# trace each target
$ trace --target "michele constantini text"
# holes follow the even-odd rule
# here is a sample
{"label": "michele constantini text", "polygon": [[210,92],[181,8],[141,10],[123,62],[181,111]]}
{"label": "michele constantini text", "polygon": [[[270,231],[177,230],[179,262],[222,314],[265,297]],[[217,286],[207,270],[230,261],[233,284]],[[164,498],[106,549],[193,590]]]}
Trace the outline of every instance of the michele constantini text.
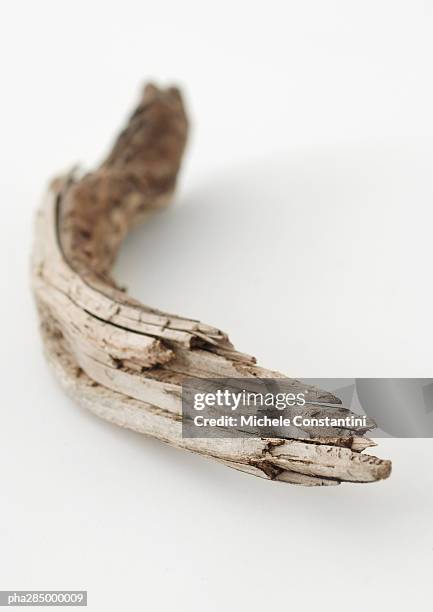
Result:
{"label": "michele constantini text", "polygon": [[253,415],[247,416],[232,416],[222,415],[218,417],[205,417],[201,415],[194,416],[194,425],[198,427],[224,427],[224,428],[244,426],[245,427],[288,427],[292,426],[299,427],[338,427],[350,429],[367,426],[367,416],[356,416],[352,415],[341,418],[325,416],[326,417],[310,417],[297,415],[292,418],[285,417],[281,415],[276,417],[262,416]]}

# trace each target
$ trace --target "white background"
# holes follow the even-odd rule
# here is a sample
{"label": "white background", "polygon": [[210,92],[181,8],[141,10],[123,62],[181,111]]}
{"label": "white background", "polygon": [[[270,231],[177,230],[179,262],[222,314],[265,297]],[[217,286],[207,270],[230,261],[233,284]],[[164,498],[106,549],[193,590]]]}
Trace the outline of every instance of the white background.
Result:
{"label": "white background", "polygon": [[134,295],[155,306],[193,316],[229,331],[238,349],[256,354],[261,364],[295,376],[432,376],[432,283],[431,279],[433,128],[432,114],[433,2],[417,0],[220,2],[42,1],[4,4],[0,21],[1,93],[1,300],[0,543],[0,589],[88,589],[90,610],[315,610],[375,610],[418,605],[430,598],[433,552],[432,511],[432,441],[382,440],[377,452],[395,463],[392,479],[379,484],[310,489],[278,485],[243,475],[99,421],[64,398],[43,361],[28,277],[33,214],[49,177],[79,161],[89,167],[100,159],[138,97],[141,84],[149,78],[178,83],[185,91],[194,127],[175,205],[127,239],[116,272]]}

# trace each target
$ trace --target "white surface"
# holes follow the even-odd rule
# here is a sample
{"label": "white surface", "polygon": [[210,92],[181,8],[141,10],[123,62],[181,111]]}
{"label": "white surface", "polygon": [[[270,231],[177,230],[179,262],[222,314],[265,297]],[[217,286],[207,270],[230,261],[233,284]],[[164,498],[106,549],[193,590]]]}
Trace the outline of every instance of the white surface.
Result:
{"label": "white surface", "polygon": [[[88,589],[90,610],[294,610],[377,609],[428,602],[433,554],[432,511],[432,441],[382,440],[377,453],[394,461],[393,477],[385,483],[312,490],[274,484],[249,477],[105,424],[71,404],[57,387],[43,361],[27,278],[32,215],[49,176],[77,161],[96,163],[132,106],[140,83],[153,76],[164,82],[175,80],[185,89],[195,125],[175,207],[136,232],[125,246],[116,270],[135,295],[159,307],[197,317],[228,330],[239,349],[256,354],[262,364],[298,376],[432,376],[432,321],[431,242],[433,183],[432,3],[426,0],[389,1],[181,2],[41,2],[15,2],[2,9],[0,47],[2,61],[1,172],[3,218],[0,269],[6,301],[2,301],[2,393],[0,441],[1,589]],[[203,283],[204,265],[214,271],[213,283]],[[157,259],[163,282],[146,265]],[[202,248],[211,242],[215,249],[204,258]]]}

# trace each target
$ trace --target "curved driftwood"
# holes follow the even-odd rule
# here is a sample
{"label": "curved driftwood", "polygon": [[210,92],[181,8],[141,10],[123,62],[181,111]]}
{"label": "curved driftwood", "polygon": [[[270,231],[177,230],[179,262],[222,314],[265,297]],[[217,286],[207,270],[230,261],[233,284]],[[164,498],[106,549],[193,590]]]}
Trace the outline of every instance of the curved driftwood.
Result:
{"label": "curved driftwood", "polygon": [[[136,301],[119,288],[109,273],[120,245],[131,226],[169,202],[173,193],[187,134],[187,120],[179,90],[173,88],[162,90],[149,85],[125,129],[118,138],[109,156],[96,171],[80,177],[72,173],[53,182],[38,214],[32,273],[33,287],[40,316],[45,353],[60,382],[73,398],[102,418],[177,446],[215,459],[233,468],[270,479],[305,485],[330,485],[343,481],[368,482],[386,478],[390,472],[390,462],[362,453],[372,442],[362,435],[340,436],[338,430],[323,439],[306,429],[304,439],[184,439],[181,430],[181,384],[187,377],[264,377],[281,378],[281,374],[257,367],[254,358],[236,351],[224,332],[200,322],[155,310]],[[335,405],[334,411],[343,411],[338,398],[312,387],[308,389],[307,401],[316,409],[320,401]]]}

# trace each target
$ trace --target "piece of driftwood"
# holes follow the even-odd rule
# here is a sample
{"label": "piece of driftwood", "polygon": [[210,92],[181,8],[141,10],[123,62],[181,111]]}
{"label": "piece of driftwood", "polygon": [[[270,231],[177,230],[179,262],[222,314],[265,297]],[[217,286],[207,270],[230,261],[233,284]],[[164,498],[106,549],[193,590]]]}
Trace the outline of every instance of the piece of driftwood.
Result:
{"label": "piece of driftwood", "polygon": [[[258,438],[190,439],[182,437],[181,412],[181,384],[189,377],[218,378],[283,378],[281,374],[258,367],[253,358],[237,351],[222,331],[198,321],[162,312],[139,303],[120,289],[110,275],[110,270],[122,241],[132,226],[171,201],[186,140],[188,124],[180,93],[175,87],[163,90],[147,85],[140,103],[106,159],[96,171],[80,176],[73,172],[52,182],[38,215],[32,264],[32,282],[40,319],[45,354],[57,377],[65,389],[77,402],[108,421],[157,438],[172,445],[212,458],[238,470],[277,481],[307,485],[334,485],[343,481],[368,482],[386,478],[390,473],[391,463],[361,452],[374,444],[362,433],[334,430],[321,437],[307,427],[300,439],[262,439]],[[305,410],[315,408],[323,401],[336,413],[343,412],[339,398],[309,386]],[[306,389],[305,385],[293,379],[293,388]]]}

